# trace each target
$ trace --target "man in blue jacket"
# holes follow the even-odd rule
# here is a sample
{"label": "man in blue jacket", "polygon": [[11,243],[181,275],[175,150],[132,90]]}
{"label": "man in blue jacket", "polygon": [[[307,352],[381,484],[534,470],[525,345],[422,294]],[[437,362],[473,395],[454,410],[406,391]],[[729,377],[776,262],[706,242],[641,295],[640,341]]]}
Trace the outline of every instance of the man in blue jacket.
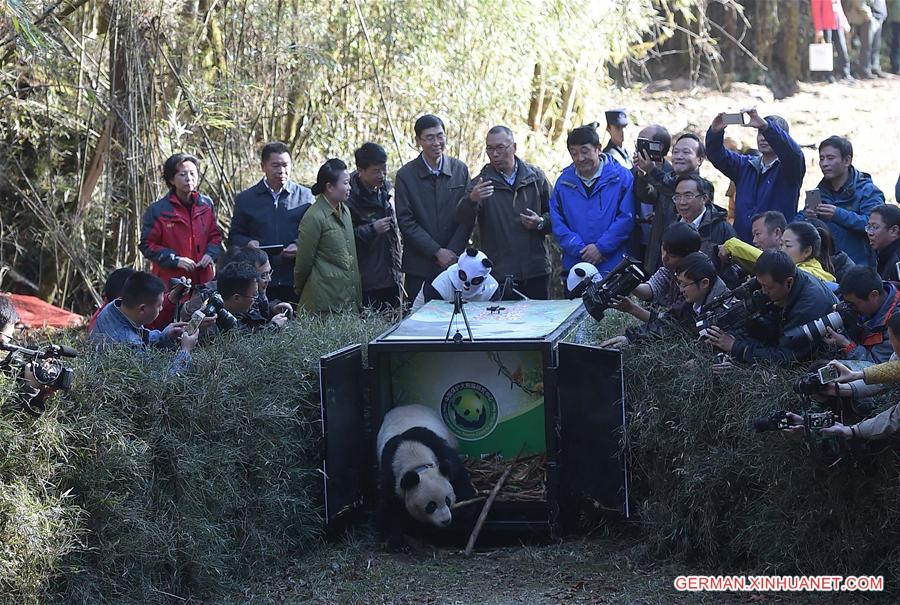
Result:
{"label": "man in blue jacket", "polygon": [[870,175],[859,171],[852,165],[853,153],[852,145],[848,139],[838,136],[830,136],[819,144],[819,163],[823,176],[818,186],[822,201],[814,210],[810,208],[803,211],[807,218],[815,216],[826,222],[832,234],[836,250],[844,251],[857,265],[875,267],[877,263],[876,254],[869,244],[866,229],[871,212],[885,202],[884,194],[873,182]]}
{"label": "man in blue jacket", "polygon": [[780,211],[786,218],[796,215],[800,189],[805,173],[805,160],[800,146],[788,135],[789,127],[787,121],[773,114],[762,119],[754,108],[741,111],[750,118],[746,125],[757,129],[757,146],[762,156],[742,155],[724,148],[725,113],[721,113],[716,116],[706,134],[706,148],[707,156],[714,166],[734,182],[736,187],[734,228],[739,238],[748,243],[752,242],[752,216],[771,210]]}
{"label": "man in blue jacket", "polygon": [[594,264],[603,276],[618,264],[626,252],[634,224],[633,176],[631,172],[601,153],[599,137],[595,129],[589,126],[574,128],[567,136],[567,148],[574,163],[563,170],[554,187],[550,200],[550,210],[552,230],[563,252],[563,268],[566,273],[575,264],[582,261]]}

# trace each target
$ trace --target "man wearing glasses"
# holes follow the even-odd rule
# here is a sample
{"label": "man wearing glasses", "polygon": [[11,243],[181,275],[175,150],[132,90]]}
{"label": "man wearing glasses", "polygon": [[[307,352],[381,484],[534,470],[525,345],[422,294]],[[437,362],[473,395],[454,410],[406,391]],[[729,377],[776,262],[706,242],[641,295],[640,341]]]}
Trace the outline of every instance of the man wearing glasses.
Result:
{"label": "man wearing glasses", "polygon": [[883,280],[888,281],[900,281],[900,227],[900,206],[884,204],[875,207],[869,216],[866,229],[869,244],[877,256],[877,269]]}
{"label": "man wearing glasses", "polygon": [[466,246],[473,224],[460,224],[455,219],[456,204],[464,194],[469,178],[468,168],[462,161],[445,154],[446,140],[443,122],[437,116],[426,114],[417,119],[414,126],[416,143],[422,150],[419,156],[399,169],[395,181],[395,195],[397,219],[403,243],[402,268],[405,273],[405,290],[409,298],[414,298],[425,283],[456,262]]}
{"label": "man wearing glasses", "polygon": [[460,199],[456,209],[456,220],[462,224],[470,224],[477,221],[481,248],[493,262],[492,274],[502,283],[508,275],[513,277],[513,286],[504,293],[504,299],[520,298],[512,289],[531,299],[549,299],[549,279],[551,268],[547,238],[551,230],[549,203],[551,187],[545,175],[540,169],[525,162],[516,155],[517,148],[512,131],[507,126],[497,125],[487,132],[485,150],[489,161],[468,185],[467,194]]}
{"label": "man wearing glasses", "polygon": [[700,250],[712,258],[714,246],[722,245],[726,241],[736,236],[734,228],[727,221],[727,212],[715,206],[709,198],[708,193],[711,186],[706,180],[693,173],[680,176],[676,181],[675,192],[672,197],[680,221],[694,226],[701,237],[701,246]]}

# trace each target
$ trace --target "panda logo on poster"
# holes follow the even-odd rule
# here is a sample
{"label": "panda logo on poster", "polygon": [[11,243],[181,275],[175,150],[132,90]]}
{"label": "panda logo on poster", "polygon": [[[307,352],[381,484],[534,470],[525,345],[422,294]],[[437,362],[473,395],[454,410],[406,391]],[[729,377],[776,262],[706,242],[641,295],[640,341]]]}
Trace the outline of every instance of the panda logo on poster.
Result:
{"label": "panda logo on poster", "polygon": [[442,418],[449,429],[461,440],[472,441],[481,439],[489,435],[497,425],[499,416],[499,409],[495,398],[491,392],[481,384],[467,381],[458,383],[449,388],[443,396],[441,404],[441,412]]}

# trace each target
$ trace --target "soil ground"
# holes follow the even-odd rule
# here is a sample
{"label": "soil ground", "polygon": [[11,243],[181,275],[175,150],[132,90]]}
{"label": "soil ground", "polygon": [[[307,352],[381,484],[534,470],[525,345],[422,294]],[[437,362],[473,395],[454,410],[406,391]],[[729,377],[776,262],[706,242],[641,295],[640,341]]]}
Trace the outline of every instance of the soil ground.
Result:
{"label": "soil ground", "polygon": [[[325,545],[249,588],[234,602],[298,604],[302,603],[433,604],[481,603],[492,605],[524,603],[535,605],[593,603],[622,604],[693,603],[852,603],[884,601],[879,595],[814,593],[805,595],[773,594],[678,593],[673,588],[674,577],[684,574],[701,574],[705,571],[682,563],[652,562],[641,555],[640,538],[598,539],[571,539],[550,545],[509,547],[477,553],[466,559],[458,550],[438,549],[422,545],[405,554],[385,554],[369,537]],[[703,133],[716,113],[754,106],[764,115],[776,113],[791,121],[791,132],[807,155],[807,173],[804,188],[814,188],[821,177],[817,164],[817,144],[832,133],[850,137],[855,149],[854,165],[870,174],[891,201],[900,166],[900,78],[892,78],[847,84],[805,83],[794,97],[776,101],[765,87],[735,83],[726,93],[707,89],[642,91],[637,89],[617,91],[609,97],[609,107],[627,107],[635,124],[663,123],[673,134],[685,130]],[[708,163],[700,171],[715,182],[719,205],[723,205],[727,181]],[[730,126],[726,134],[750,146],[755,144],[755,131]],[[628,145],[632,147],[638,128],[628,129]],[[548,175],[557,173],[556,167],[549,166]]]}

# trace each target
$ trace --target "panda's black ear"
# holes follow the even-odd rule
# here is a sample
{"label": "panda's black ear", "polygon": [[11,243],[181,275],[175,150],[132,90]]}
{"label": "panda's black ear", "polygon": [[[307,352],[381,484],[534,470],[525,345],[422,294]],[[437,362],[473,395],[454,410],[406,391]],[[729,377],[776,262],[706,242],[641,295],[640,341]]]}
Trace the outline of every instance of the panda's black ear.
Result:
{"label": "panda's black ear", "polygon": [[440,460],[438,467],[439,472],[446,478],[450,478],[451,473],[449,461],[445,460]]}
{"label": "panda's black ear", "polygon": [[583,278],[586,274],[585,270],[579,267],[574,269],[574,273],[579,277]]}
{"label": "panda's black ear", "polygon": [[401,489],[407,491],[413,488],[419,484],[419,476],[417,472],[412,471],[408,471],[402,476],[400,484]]}
{"label": "panda's black ear", "polygon": [[487,268],[492,268],[493,264],[488,258],[486,258],[482,260],[482,262],[483,266]]}
{"label": "panda's black ear", "polygon": [[473,257],[477,256],[478,252],[478,250],[470,247],[466,249],[466,254],[469,256]]}

